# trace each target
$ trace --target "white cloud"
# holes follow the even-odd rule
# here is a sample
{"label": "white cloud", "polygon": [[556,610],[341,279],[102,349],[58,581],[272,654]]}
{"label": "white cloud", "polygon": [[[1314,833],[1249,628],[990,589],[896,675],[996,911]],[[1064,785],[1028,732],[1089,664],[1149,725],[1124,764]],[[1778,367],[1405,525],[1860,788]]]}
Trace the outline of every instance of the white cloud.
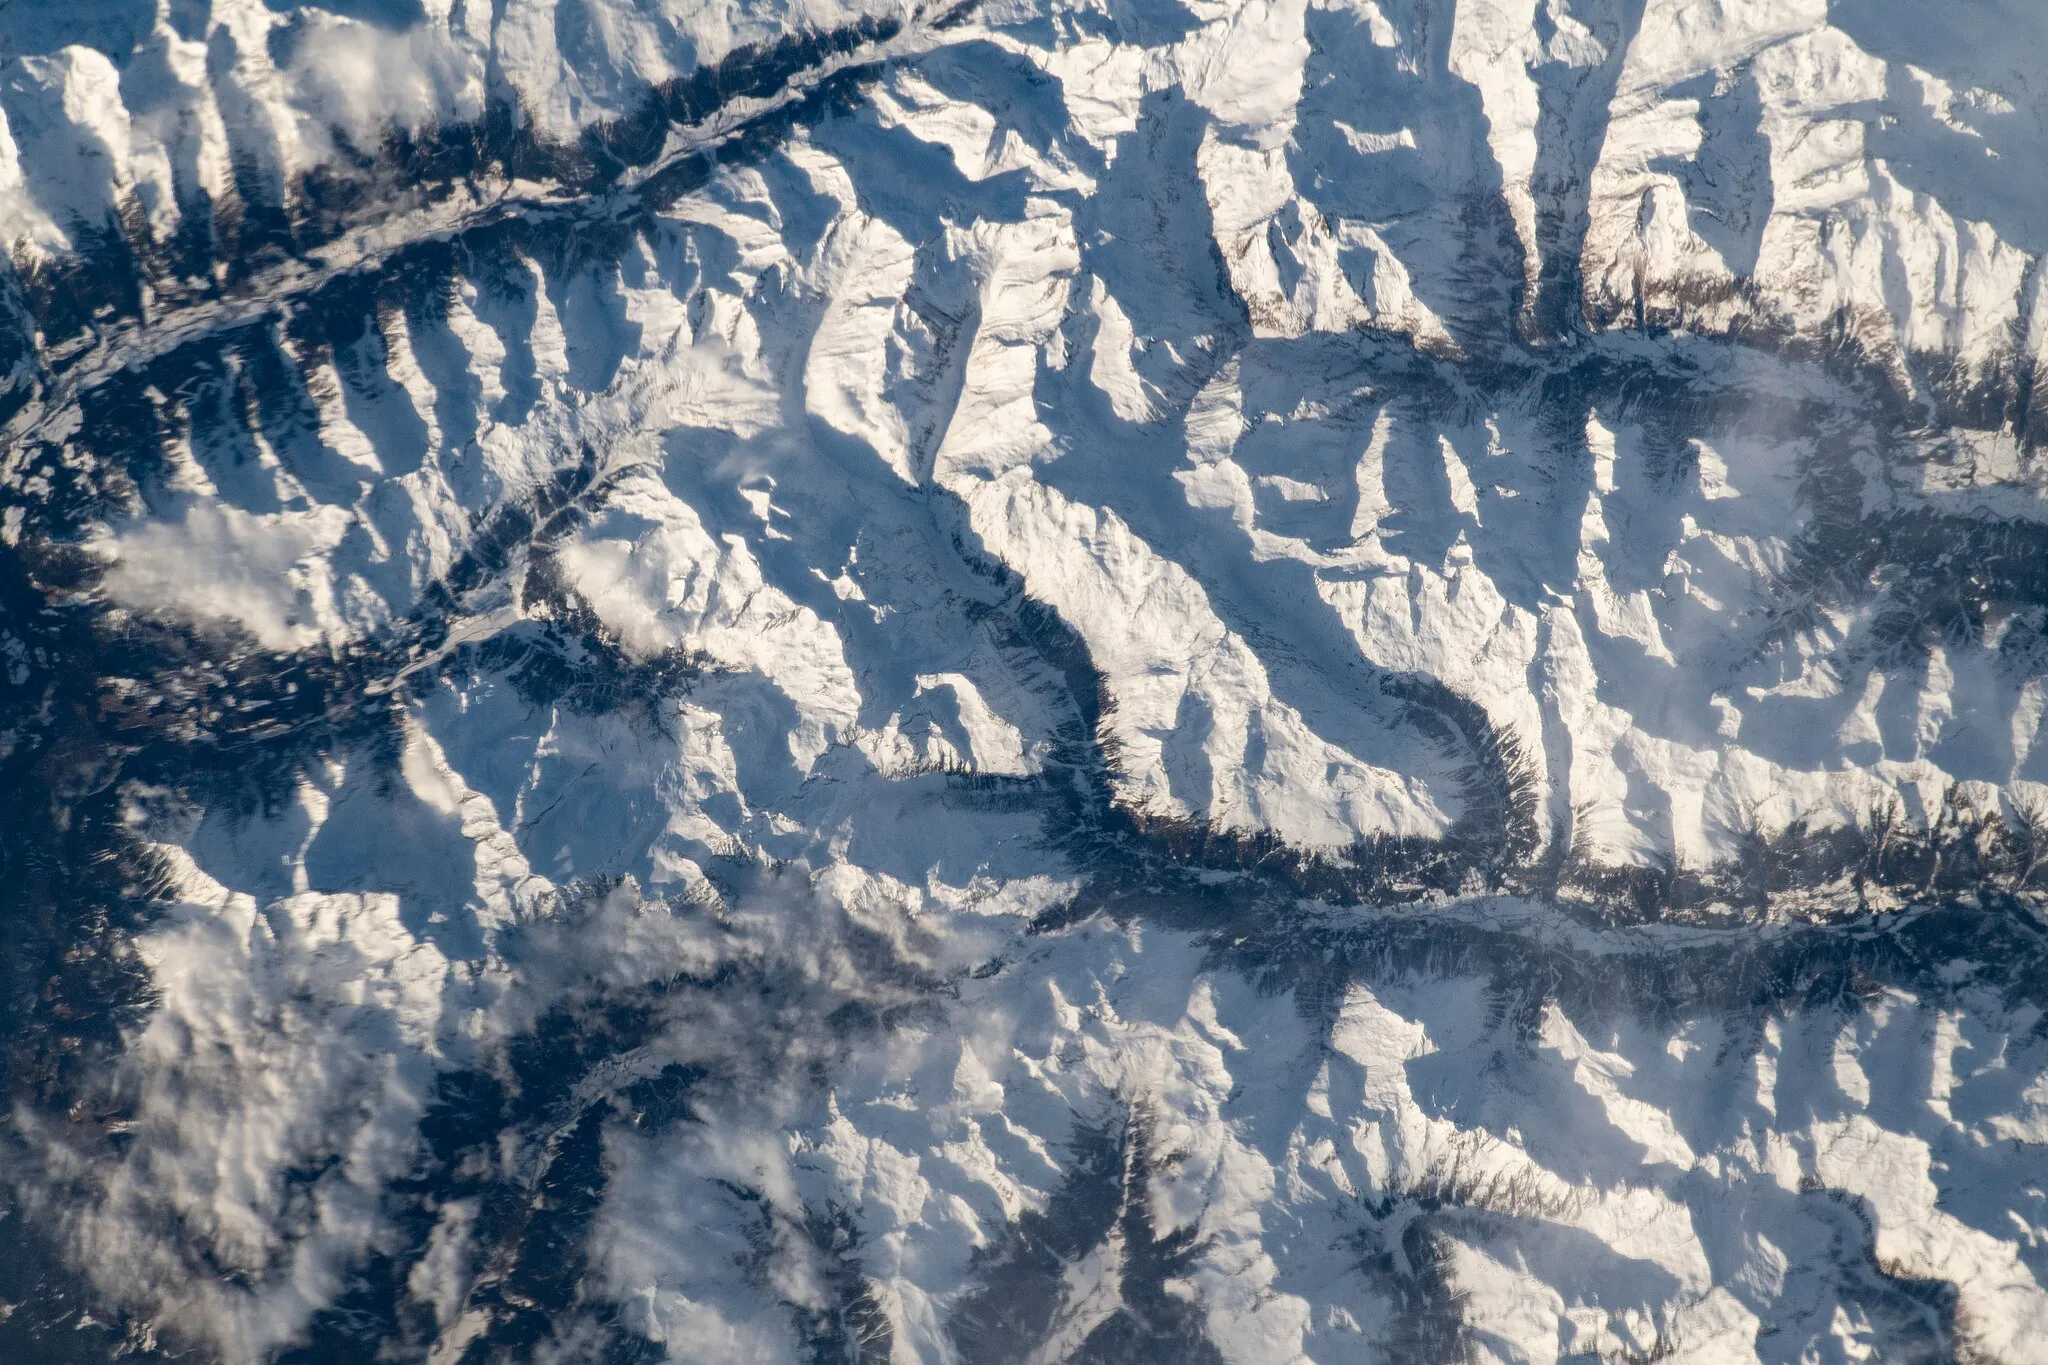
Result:
{"label": "white cloud", "polygon": [[302,894],[266,907],[219,885],[179,854],[184,876],[182,898],[138,945],[158,993],[156,1008],[129,1046],[109,1088],[132,1097],[126,1147],[114,1158],[71,1149],[59,1128],[32,1127],[48,1166],[96,1190],[88,1205],[65,1212],[76,1260],[103,1293],[131,1305],[180,1340],[213,1342],[227,1362],[256,1361],[301,1334],[312,1315],[339,1295],[353,1266],[389,1238],[384,1191],[415,1163],[418,1122],[434,1086],[433,1048],[447,964],[433,946],[416,941],[399,920],[397,897]]}
{"label": "white cloud", "polygon": [[192,506],[182,520],[144,522],[122,532],[110,545],[115,558],[100,587],[110,600],[135,609],[168,612],[205,621],[231,621],[243,627],[268,649],[285,650],[314,645],[331,629],[336,629],[329,571],[322,554],[339,542],[351,519],[343,510],[327,506],[307,513],[251,514],[226,504],[206,503]]}
{"label": "white cloud", "polygon": [[329,126],[341,129],[359,150],[373,150],[393,128],[410,133],[480,118],[484,105],[485,58],[476,46],[437,26],[424,25],[399,33],[317,11],[308,11],[296,39],[287,73],[293,84],[293,104],[314,126],[306,130],[310,138]]}

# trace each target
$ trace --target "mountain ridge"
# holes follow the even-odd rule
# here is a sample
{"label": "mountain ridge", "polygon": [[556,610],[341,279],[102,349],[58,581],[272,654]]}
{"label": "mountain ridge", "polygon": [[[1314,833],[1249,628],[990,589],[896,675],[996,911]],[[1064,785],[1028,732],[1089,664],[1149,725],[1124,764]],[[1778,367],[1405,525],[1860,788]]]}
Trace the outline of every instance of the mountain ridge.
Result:
{"label": "mountain ridge", "polygon": [[0,1270],[0,1343],[25,1358],[546,1360],[2026,1360],[2048,1317],[2043,871],[2048,871],[2048,559],[2035,402],[2040,290],[2026,154],[2046,37],[2023,7],[1968,7],[1949,32],[1886,4],[1005,4],[943,10],[353,3],[330,9],[230,3],[0,13],[0,225],[14,240],[0,555],[0,773],[16,793],[1,854],[10,1210],[30,1250]]}

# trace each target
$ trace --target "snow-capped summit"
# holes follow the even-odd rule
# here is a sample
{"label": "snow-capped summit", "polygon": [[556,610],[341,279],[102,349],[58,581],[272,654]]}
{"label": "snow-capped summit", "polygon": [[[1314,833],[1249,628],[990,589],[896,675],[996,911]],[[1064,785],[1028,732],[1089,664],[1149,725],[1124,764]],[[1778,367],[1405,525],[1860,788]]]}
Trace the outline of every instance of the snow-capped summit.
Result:
{"label": "snow-capped summit", "polygon": [[29,1252],[0,1278],[5,1350],[171,1359],[1128,1361],[2037,1359],[2048,1320],[2048,745],[2048,464],[2035,405],[2048,329],[2048,12],[2018,1],[1727,0],[883,4],[130,0],[0,9],[0,227],[11,253],[0,333],[0,770],[20,797],[8,819],[10,1195]]}

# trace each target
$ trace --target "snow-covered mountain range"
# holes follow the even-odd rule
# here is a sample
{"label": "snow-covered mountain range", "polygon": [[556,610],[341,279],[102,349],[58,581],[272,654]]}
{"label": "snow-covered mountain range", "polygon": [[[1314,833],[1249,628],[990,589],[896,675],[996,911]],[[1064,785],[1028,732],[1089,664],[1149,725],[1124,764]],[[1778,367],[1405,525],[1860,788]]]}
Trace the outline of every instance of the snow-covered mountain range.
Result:
{"label": "snow-covered mountain range", "polygon": [[0,1356],[47,1360],[1124,1362],[2048,1361],[2048,316],[2048,11],[2026,1],[1000,0],[927,7],[602,0],[20,0],[0,12],[0,613],[7,1195]]}

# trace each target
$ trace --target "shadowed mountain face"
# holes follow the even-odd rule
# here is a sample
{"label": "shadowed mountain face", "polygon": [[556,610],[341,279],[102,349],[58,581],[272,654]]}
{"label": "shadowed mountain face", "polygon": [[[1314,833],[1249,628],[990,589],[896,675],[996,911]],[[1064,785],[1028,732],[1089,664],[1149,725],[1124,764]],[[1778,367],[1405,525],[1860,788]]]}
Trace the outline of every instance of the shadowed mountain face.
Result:
{"label": "shadowed mountain face", "polygon": [[257,1362],[922,1362],[2037,1361],[2048,1318],[2048,493],[2037,405],[2048,40],[2031,8],[1974,2],[1939,24],[1891,3],[800,6],[178,2],[0,9],[0,914],[5,1142],[0,1360]]}

